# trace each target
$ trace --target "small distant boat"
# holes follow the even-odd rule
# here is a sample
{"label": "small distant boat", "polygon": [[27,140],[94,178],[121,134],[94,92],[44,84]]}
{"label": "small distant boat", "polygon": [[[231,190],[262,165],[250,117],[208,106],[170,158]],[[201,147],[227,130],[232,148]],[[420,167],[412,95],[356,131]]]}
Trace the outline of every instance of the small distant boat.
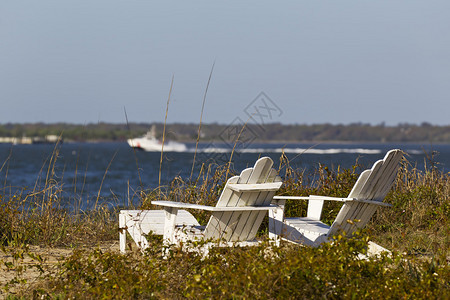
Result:
{"label": "small distant boat", "polygon": [[187,150],[187,148],[185,144],[173,141],[164,142],[164,148],[162,148],[162,142],[156,138],[155,129],[153,125],[151,130],[147,132],[144,136],[127,140],[128,144],[133,148],[150,152],[159,152],[163,149],[164,152],[183,152]]}

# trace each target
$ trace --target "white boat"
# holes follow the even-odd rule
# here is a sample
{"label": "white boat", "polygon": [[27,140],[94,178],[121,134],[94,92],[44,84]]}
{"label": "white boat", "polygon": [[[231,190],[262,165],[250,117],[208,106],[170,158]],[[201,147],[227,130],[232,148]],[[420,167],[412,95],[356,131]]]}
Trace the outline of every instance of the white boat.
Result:
{"label": "white boat", "polygon": [[187,150],[187,148],[185,144],[173,141],[169,141],[164,143],[164,148],[162,148],[162,142],[155,137],[155,127],[153,126],[151,130],[147,132],[144,136],[127,140],[128,144],[132,147],[138,149],[151,152],[161,152],[162,149],[165,152],[183,152]]}

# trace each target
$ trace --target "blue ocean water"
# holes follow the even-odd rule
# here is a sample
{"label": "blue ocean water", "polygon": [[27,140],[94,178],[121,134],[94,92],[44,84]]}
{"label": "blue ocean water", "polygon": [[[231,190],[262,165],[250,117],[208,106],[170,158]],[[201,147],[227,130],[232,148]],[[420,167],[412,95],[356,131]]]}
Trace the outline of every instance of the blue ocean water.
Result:
{"label": "blue ocean water", "polygon": [[[22,192],[28,193],[43,188],[49,176],[61,186],[67,199],[76,198],[88,201],[100,194],[103,200],[114,198],[117,205],[127,205],[129,196],[144,190],[151,190],[158,187],[161,153],[135,151],[125,143],[116,143],[64,143],[58,147],[58,156],[55,157],[55,145],[40,144],[36,145],[20,145],[0,144],[0,193],[6,195]],[[362,144],[358,143],[348,144],[302,144],[253,144],[237,149],[233,154],[233,168],[239,171],[253,164],[260,156],[270,156],[278,167],[282,151],[287,156],[292,166],[312,175],[320,164],[332,168],[339,166],[346,168],[354,165],[356,161],[364,167],[369,168],[377,160],[382,158],[389,149],[399,148],[405,151],[410,162],[421,169],[430,164],[431,152],[437,151],[434,159],[439,169],[450,173],[450,145],[394,144]],[[188,180],[191,172],[196,144],[188,144],[188,152],[164,152],[161,168],[161,185],[167,185],[176,175]],[[228,161],[233,147],[225,144],[210,144],[200,144],[197,154],[193,178],[202,162],[214,162],[222,164]]]}

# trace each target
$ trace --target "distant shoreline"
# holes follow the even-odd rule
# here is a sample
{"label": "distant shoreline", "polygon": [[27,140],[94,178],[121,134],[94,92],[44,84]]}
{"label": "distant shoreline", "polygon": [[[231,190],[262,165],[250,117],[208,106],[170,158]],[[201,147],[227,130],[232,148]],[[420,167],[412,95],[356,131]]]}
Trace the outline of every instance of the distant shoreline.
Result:
{"label": "distant shoreline", "polygon": [[[275,145],[284,144],[288,144],[311,145],[312,147],[321,145],[325,144],[338,145],[353,145],[357,144],[378,145],[390,145],[394,144],[411,145],[431,145],[429,146],[438,145],[450,145],[450,142],[440,142],[432,143],[421,141],[416,141],[398,142],[394,141],[386,142],[355,141],[335,141],[332,140],[328,141],[297,141],[299,142],[291,141],[260,141],[254,142],[248,145],[257,144]],[[127,144],[126,140],[82,140],[78,141],[72,140],[65,140],[63,144],[84,144],[82,143],[90,144],[103,144],[114,143]],[[223,144],[226,145],[223,141],[218,140],[216,141],[199,141],[199,145],[204,145],[212,143],[219,145]],[[36,144],[17,144],[13,146],[21,145],[25,145],[29,146],[46,144],[51,145],[55,145],[55,143],[40,143]],[[179,142],[187,144],[195,144],[195,141],[188,141],[178,140]],[[0,142],[0,145],[14,145],[11,143],[4,143]]]}
{"label": "distant shoreline", "polygon": [[[233,144],[239,135],[239,142],[250,143],[339,143],[343,144],[360,143],[407,143],[446,144],[450,143],[450,125],[440,126],[423,123],[419,125],[411,124],[401,124],[394,126],[374,125],[359,123],[346,125],[318,124],[309,125],[299,124],[288,125],[278,123],[262,124],[202,124],[200,135],[200,142],[222,142]],[[63,123],[51,124],[38,123],[18,124],[7,123],[9,124],[0,124],[0,138],[17,138],[30,137],[38,139],[48,136],[61,136],[64,142],[98,142],[125,141],[129,138],[143,136],[153,124],[156,129],[156,136],[160,138],[165,131],[165,139],[177,141],[185,143],[196,142],[199,129],[197,124],[184,124],[178,123],[166,124],[165,128],[163,123],[138,123],[120,124],[104,123],[81,125]]]}

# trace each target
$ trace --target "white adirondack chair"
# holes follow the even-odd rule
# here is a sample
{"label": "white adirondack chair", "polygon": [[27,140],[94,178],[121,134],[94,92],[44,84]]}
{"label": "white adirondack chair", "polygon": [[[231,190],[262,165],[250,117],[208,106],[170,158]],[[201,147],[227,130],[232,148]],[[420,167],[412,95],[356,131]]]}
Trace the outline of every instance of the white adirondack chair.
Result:
{"label": "white adirondack chair", "polygon": [[[165,211],[164,240],[167,244],[180,244],[190,241],[198,241],[202,240],[207,242],[201,251],[206,252],[210,246],[229,246],[233,245],[244,246],[257,244],[258,242],[255,238],[266,212],[277,208],[270,204],[275,193],[280,187],[282,182],[276,171],[272,169],[273,161],[268,157],[263,157],[256,162],[254,167],[243,170],[239,176],[231,177],[227,182],[219,198],[216,207],[169,201],[152,201],[152,204],[163,206]],[[181,209],[199,209],[209,211],[213,214],[205,227],[195,225],[179,226],[177,221],[180,216]]]}
{"label": "white adirondack chair", "polygon": [[[395,179],[400,162],[403,156],[403,151],[396,149],[388,152],[383,159],[376,162],[370,170],[365,170],[361,174],[347,198],[340,198],[320,196],[299,197],[291,196],[275,196],[272,203],[278,206],[277,210],[269,211],[269,232],[271,238],[280,237],[285,240],[292,242],[313,246],[317,246],[330,239],[339,232],[345,233],[347,236],[351,236],[356,230],[365,226],[376,210],[378,206],[391,206],[382,202],[392,186]],[[307,217],[284,218],[284,206],[286,200],[309,200],[307,212]],[[324,200],[341,201],[344,203],[335,220],[331,226],[324,224],[320,220]],[[370,242],[368,251],[372,253],[387,250],[380,246]]]}

